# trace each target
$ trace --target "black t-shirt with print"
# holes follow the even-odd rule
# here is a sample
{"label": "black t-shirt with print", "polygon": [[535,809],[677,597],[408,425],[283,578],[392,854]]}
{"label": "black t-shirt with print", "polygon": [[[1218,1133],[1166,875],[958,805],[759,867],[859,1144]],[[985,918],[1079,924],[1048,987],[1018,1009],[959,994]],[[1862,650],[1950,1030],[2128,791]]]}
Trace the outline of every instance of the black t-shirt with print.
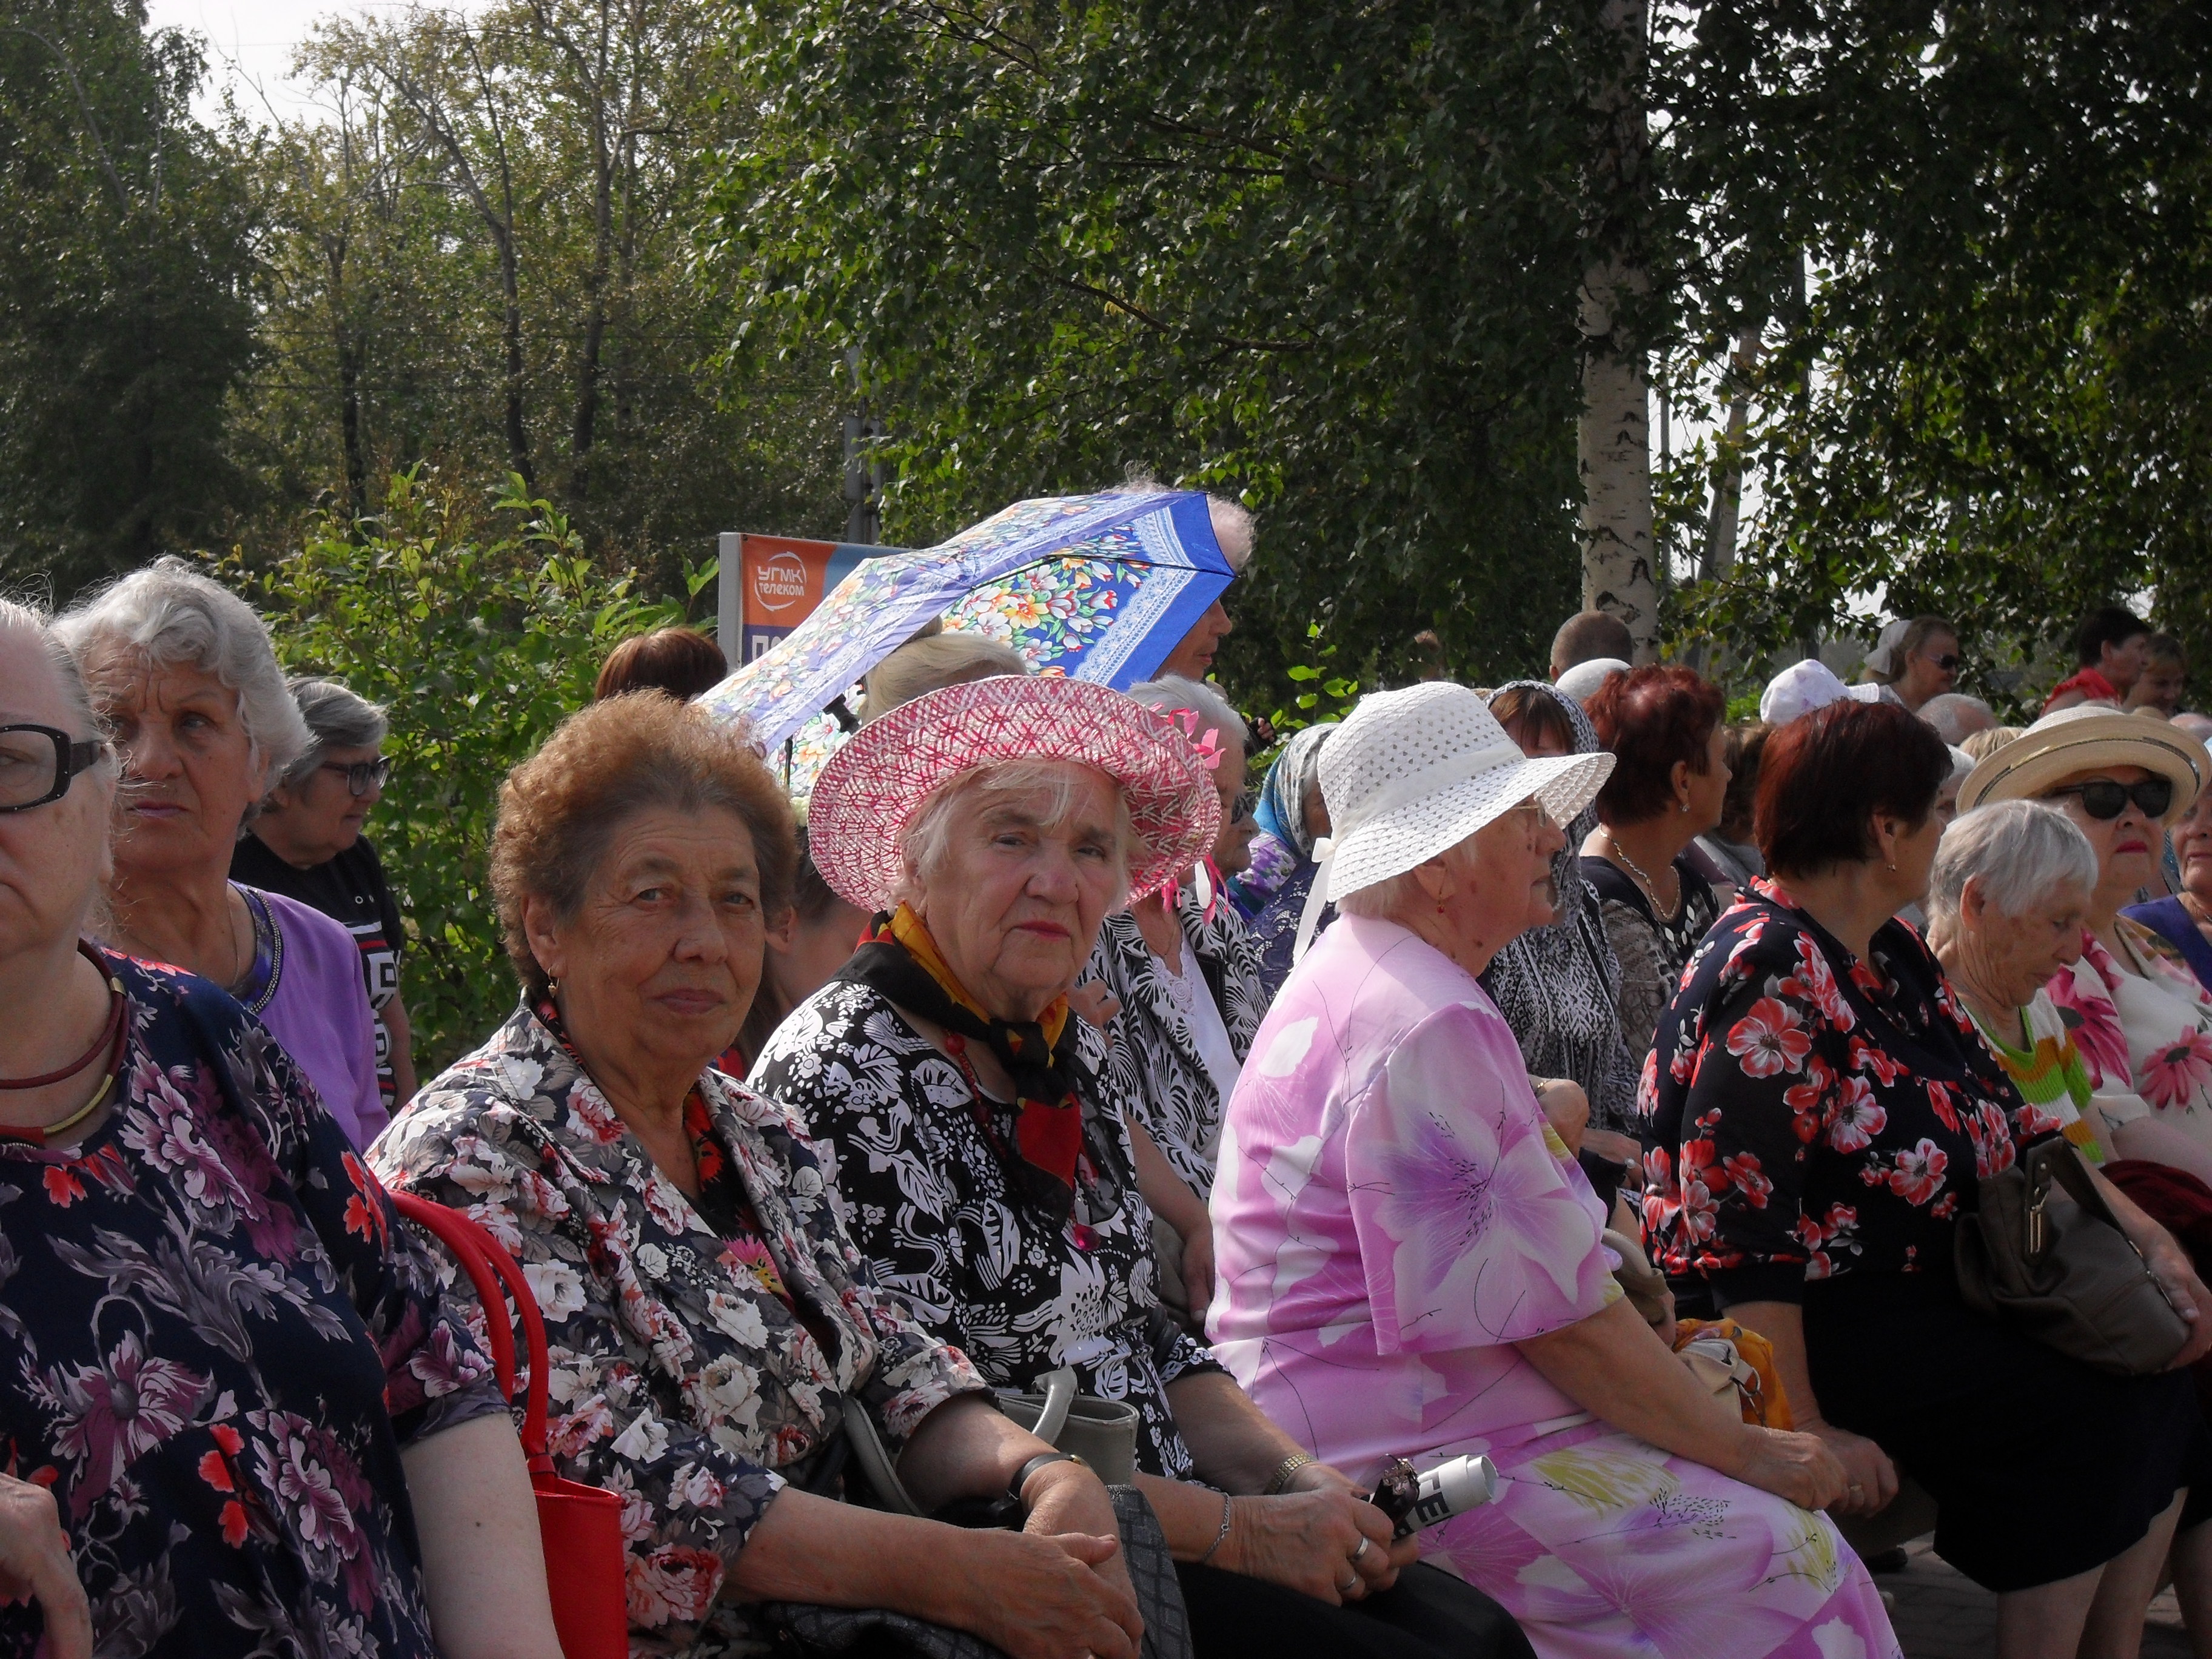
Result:
{"label": "black t-shirt with print", "polygon": [[302,871],[281,858],[250,831],[236,845],[230,871],[231,879],[295,899],[340,922],[351,933],[362,956],[366,988],[375,1018],[375,1042],[380,1090],[387,1110],[396,1106],[397,1085],[391,1064],[391,1039],[382,1012],[398,988],[398,959],[404,940],[400,915],[373,845],[365,836],[327,862]]}

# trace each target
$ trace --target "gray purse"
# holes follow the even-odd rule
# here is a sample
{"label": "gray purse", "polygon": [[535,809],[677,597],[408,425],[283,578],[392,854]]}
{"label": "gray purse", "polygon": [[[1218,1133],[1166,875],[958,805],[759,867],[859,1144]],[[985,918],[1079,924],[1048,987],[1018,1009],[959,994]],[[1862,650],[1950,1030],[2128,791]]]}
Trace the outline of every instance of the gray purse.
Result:
{"label": "gray purse", "polygon": [[2189,1340],[2189,1327],[2114,1218],[2071,1144],[2056,1136],[2030,1149],[2011,1169],[1978,1182],[1978,1209],[1959,1221],[1954,1255],[1955,1280],[1968,1305],[2100,1370],[2119,1375],[2148,1375],[2166,1370]]}

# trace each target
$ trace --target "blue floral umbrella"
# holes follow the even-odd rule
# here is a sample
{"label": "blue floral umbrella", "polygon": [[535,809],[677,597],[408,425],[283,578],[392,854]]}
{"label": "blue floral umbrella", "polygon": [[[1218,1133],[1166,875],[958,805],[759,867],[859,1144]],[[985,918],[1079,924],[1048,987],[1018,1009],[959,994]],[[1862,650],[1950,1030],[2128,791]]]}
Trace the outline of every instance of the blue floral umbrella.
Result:
{"label": "blue floral umbrella", "polygon": [[1214,538],[1202,492],[1114,492],[1021,501],[933,549],[880,556],[864,562],[794,631],[698,700],[716,717],[748,722],[754,741],[768,750],[782,744],[887,655],[933,619],[1012,642],[1036,670],[1126,687],[1150,677],[1234,577]]}

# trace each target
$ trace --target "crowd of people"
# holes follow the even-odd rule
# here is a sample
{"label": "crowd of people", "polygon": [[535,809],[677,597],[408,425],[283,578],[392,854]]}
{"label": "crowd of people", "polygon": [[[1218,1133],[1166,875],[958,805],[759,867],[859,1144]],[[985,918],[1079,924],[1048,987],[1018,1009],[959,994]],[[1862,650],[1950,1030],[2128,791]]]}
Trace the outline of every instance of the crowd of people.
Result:
{"label": "crowd of people", "polygon": [[[1275,743],[1207,675],[1231,617],[1218,603],[1129,691],[1036,674],[1003,642],[933,630],[868,672],[854,730],[795,807],[745,735],[694,705],[725,667],[712,640],[672,629],[623,643],[582,708],[504,780],[484,872],[520,996],[505,1024],[419,1087],[403,988],[408,923],[364,830],[392,775],[386,713],[329,678],[284,677],[264,619],[204,574],[166,558],[54,617],[0,601],[0,1650],[19,1654],[559,1654],[527,1468],[473,1280],[399,1217],[395,1193],[467,1215],[517,1259],[544,1321],[555,1470],[620,1496],[631,1651],[1076,1659],[1345,1654],[1395,1659],[1700,1654],[1893,1659],[1882,1522],[1925,1510],[1941,1555],[1996,1595],[2003,1659],[2133,1655],[2151,1595],[2170,1579],[2201,1648],[2212,1626],[2212,768],[2177,645],[2122,609],[2092,615],[2040,718],[2016,728],[1964,692],[1960,630],[1934,616],[1893,623],[1850,685],[1816,658],[1776,673],[1748,721],[1690,666],[1644,664],[1612,616],[1570,618],[1542,679],[1386,690]],[[1971,1292],[1982,1193],[2063,1158],[2172,1316],[2160,1363],[2115,1369]],[[1480,1455],[1495,1496],[1411,1534],[1371,1498],[1394,1475]],[[1121,1449],[1086,1459],[1021,1401],[1072,1389]]]}

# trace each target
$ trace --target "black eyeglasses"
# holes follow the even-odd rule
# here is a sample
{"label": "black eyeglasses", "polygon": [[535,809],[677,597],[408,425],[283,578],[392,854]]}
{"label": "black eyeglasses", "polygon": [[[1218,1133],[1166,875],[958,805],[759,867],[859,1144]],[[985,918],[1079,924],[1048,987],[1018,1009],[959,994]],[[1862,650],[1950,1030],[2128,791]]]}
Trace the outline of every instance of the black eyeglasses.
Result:
{"label": "black eyeglasses", "polygon": [[2147,817],[2154,820],[2162,819],[2172,804],[2174,786],[2170,779],[2154,775],[2131,785],[2100,780],[2050,791],[2051,797],[2071,795],[2080,798],[2084,811],[2094,820],[2107,821],[2118,817],[2130,799]]}
{"label": "black eyeglasses", "polygon": [[334,763],[324,763],[320,769],[344,775],[349,792],[354,798],[364,798],[374,789],[380,790],[390,779],[392,762],[387,757],[380,757],[374,761],[343,765]]}
{"label": "black eyeglasses", "polygon": [[1951,653],[1931,656],[1928,659],[1942,672],[1954,672],[1962,665],[1963,658],[1960,653]]}
{"label": "black eyeglasses", "polygon": [[76,739],[64,731],[34,724],[0,725],[0,813],[20,811],[58,799],[69,792],[75,776],[91,769],[110,748],[106,739]]}

